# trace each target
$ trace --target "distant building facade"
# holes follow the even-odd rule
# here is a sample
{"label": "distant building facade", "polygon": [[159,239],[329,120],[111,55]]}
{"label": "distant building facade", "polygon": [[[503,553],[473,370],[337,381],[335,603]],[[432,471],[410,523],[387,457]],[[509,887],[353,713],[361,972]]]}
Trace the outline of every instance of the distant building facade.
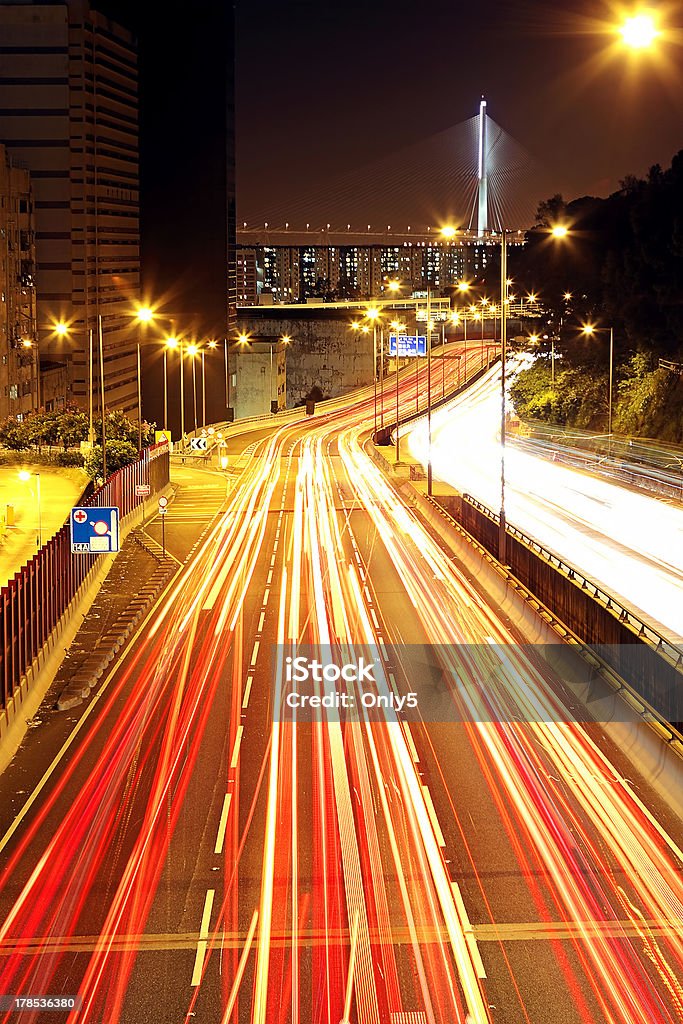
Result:
{"label": "distant building facade", "polygon": [[35,239],[34,206],[30,175],[27,169],[15,165],[2,144],[0,145],[0,420],[12,415],[20,419],[39,407],[35,274]]}
{"label": "distant building facade", "polygon": [[[404,295],[430,287],[439,291],[455,286],[464,279],[471,279],[483,276],[492,258],[497,258],[500,243],[495,239],[445,241],[434,237],[405,237],[394,240],[389,237],[365,241],[360,235],[344,243],[344,232],[331,233],[322,240],[318,231],[315,240],[306,244],[303,234],[291,233],[291,244],[285,244],[286,232],[255,232],[238,230],[238,264],[253,266],[248,286],[241,289],[238,304],[247,306],[262,303],[265,296],[271,296],[274,303],[305,302],[308,298],[349,299],[367,299],[382,296],[389,280],[400,280]],[[524,244],[521,236],[510,244]]]}
{"label": "distant building facade", "polygon": [[[49,4],[0,2],[0,88],[4,97],[0,114],[0,138],[11,155],[31,169],[35,198],[37,323],[41,361],[45,374],[45,405],[88,404],[88,330],[96,331],[101,317],[107,405],[137,417],[137,388],[134,326],[131,312],[140,292],[137,55],[133,34],[91,8],[86,0]],[[67,338],[59,339],[52,328],[60,320],[70,325]]]}

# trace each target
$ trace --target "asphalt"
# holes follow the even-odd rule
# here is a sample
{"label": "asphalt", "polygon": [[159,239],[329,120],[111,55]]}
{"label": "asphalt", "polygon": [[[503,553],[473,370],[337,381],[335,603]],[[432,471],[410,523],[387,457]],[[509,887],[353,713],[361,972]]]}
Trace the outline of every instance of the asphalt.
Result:
{"label": "asphalt", "polygon": [[[185,755],[197,757],[183,798],[168,794],[168,845],[142,936],[129,936],[129,947],[137,952],[119,1019],[126,1024],[175,1024],[188,1020],[215,1024],[235,974],[238,957],[261,892],[267,788],[264,782],[272,723],[270,649],[277,639],[277,601],[266,599],[270,585],[275,592],[288,558],[282,539],[294,513],[294,483],[305,425],[289,431],[254,574],[249,581],[236,629],[242,643],[234,646],[215,680],[210,710],[197,745],[189,737]],[[570,968],[577,965],[577,947],[570,938],[555,938],[551,924],[559,924],[557,908],[547,905],[547,921],[530,895],[529,878],[535,875],[540,889],[545,881],[536,863],[520,866],[515,837],[491,806],[490,789],[463,723],[433,723],[414,728],[423,784],[428,785],[445,839],[445,855],[453,881],[459,882],[487,972],[486,993],[499,1024],[582,1024],[586,1019],[557,969],[560,945]],[[36,831],[0,900],[0,918],[20,892],[62,818],[97,763],[109,733],[135,690],[136,653],[168,604],[166,595],[152,610],[116,666],[83,707],[70,712],[42,714],[19,753],[0,780],[0,835],[4,835],[63,745],[79,729],[0,857],[3,861],[36,819]],[[102,860],[76,936],[55,938],[63,958],[56,973],[61,991],[77,991],[110,900],[126,864],[144,808],[144,792],[153,785],[153,769],[161,754],[163,712],[158,708],[158,727],[132,770],[140,795],[132,797]],[[165,518],[163,542],[174,560],[189,564],[208,536],[226,492],[239,487],[242,469],[261,456],[259,447],[269,429],[242,436],[225,474],[187,466],[173,467],[178,492]],[[347,508],[343,497],[354,490],[331,446],[333,476],[340,489],[338,510],[346,516],[345,551],[353,559],[352,536],[367,573],[380,631],[389,643],[418,644],[428,641],[381,536],[364,508]],[[310,903],[321,884],[312,850],[319,823],[310,814],[315,783],[309,730],[301,727],[297,759],[299,858],[298,896],[304,923],[310,925]],[[680,844],[682,827],[595,727],[602,750],[630,777],[649,808]],[[216,611],[198,613],[189,669],[201,670],[200,651],[212,638]],[[315,938],[301,946],[302,1007],[310,1006],[316,971]],[[284,941],[271,950],[271,971],[282,984],[284,1021],[288,991]],[[159,556],[163,526],[157,514],[144,526],[145,558]],[[252,957],[242,980],[243,997],[236,1022],[251,1021]],[[239,811],[230,815],[222,851],[216,852],[227,787]],[[281,908],[291,896],[284,872],[277,872],[276,904]],[[396,952],[403,987],[409,987],[407,954],[399,937]],[[386,878],[392,915],[399,906],[396,881]],[[589,993],[584,992],[594,1024],[603,1020]],[[250,672],[254,683],[244,712],[245,684]],[[214,935],[215,923],[225,902],[224,926]],[[42,803],[49,811],[38,822],[34,809]],[[211,948],[200,958],[201,943],[209,934]],[[384,856],[389,839],[380,829],[379,841]],[[58,779],[68,766],[71,772],[62,789]],[[153,565],[147,560],[139,575],[144,580]],[[200,963],[201,985],[192,984]],[[98,720],[98,730],[89,729],[89,720]],[[529,939],[525,924],[537,929]]]}

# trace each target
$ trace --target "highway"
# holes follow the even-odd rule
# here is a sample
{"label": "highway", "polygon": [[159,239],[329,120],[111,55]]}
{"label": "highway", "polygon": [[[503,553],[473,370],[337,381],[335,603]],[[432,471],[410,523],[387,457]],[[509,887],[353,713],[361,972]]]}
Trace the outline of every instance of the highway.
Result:
{"label": "highway", "polygon": [[[514,441],[506,446],[506,520],[575,566],[637,612],[672,641],[683,644],[683,603],[680,598],[683,582],[683,506],[670,503],[595,475],[551,461],[548,457],[515,448]],[[433,414],[433,465],[434,475],[481,501],[497,513],[500,506],[500,373],[496,368],[447,408]],[[427,460],[427,428],[424,421],[412,429],[409,443],[412,454],[425,464]]]}
{"label": "highway", "polygon": [[[479,1024],[490,1023],[670,1024],[683,1020],[683,827],[596,724],[563,723],[557,679],[521,645],[520,625],[489,604],[448,543],[423,526],[363,448],[373,419],[372,397],[366,392],[335,412],[285,423],[251,446],[230,502],[144,625],[124,659],[77,722],[65,747],[10,821],[0,807],[0,993],[77,993],[83,1008],[70,1014],[0,1013],[0,1022],[255,1024]],[[358,684],[341,688],[358,702],[353,715],[285,713],[285,656],[302,643],[356,665],[363,657],[377,666],[368,694],[427,697],[430,686],[412,667],[415,649],[437,652],[444,705],[438,715],[365,712]],[[415,408],[414,378],[400,381],[400,400],[406,412]],[[489,649],[495,670],[484,679],[473,652]],[[10,764],[1,785],[23,791],[25,778]],[[456,359],[445,366],[447,388],[457,380]],[[40,728],[27,741],[41,744]]]}

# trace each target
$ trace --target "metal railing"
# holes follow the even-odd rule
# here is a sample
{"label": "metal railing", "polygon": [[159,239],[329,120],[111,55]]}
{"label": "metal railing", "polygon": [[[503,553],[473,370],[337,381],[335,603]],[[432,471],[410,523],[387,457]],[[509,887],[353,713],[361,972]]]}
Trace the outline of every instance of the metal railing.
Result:
{"label": "metal railing", "polygon": [[[605,608],[616,613],[620,621],[631,626],[642,640],[652,645],[661,653],[665,653],[673,663],[679,666],[683,664],[683,650],[665,637],[593,580],[555,553],[513,525],[508,522],[506,526],[506,533],[522,542],[525,546],[535,552],[549,564],[577,583],[595,599],[603,604]],[[471,495],[463,494],[463,499],[494,524],[497,530],[499,524],[499,516]]]}
{"label": "metal railing", "polygon": [[[0,592],[0,714],[20,687],[21,681],[102,556],[98,554],[71,554],[70,527],[68,521],[15,575]],[[138,460],[112,474],[100,488],[81,500],[85,506],[119,507],[121,521],[125,520],[145,499],[134,492],[137,484],[149,484],[152,493],[162,489],[169,481],[169,447],[165,441],[144,450]]]}

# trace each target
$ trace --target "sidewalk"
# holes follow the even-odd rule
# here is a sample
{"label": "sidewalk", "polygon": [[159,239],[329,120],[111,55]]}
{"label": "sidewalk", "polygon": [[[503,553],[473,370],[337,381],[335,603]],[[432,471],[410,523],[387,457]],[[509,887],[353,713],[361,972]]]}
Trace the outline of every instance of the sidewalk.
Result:
{"label": "sidewalk", "polygon": [[14,507],[15,525],[0,530],[0,587],[4,586],[38,550],[38,482],[34,474],[30,480],[23,481],[18,477],[21,470],[40,475],[40,515],[41,535],[43,544],[55,534],[67,520],[70,510],[78,500],[88,482],[88,477],[82,470],[41,465],[33,466],[28,463],[24,466],[13,465],[0,467],[0,515],[4,523],[8,504]]}

